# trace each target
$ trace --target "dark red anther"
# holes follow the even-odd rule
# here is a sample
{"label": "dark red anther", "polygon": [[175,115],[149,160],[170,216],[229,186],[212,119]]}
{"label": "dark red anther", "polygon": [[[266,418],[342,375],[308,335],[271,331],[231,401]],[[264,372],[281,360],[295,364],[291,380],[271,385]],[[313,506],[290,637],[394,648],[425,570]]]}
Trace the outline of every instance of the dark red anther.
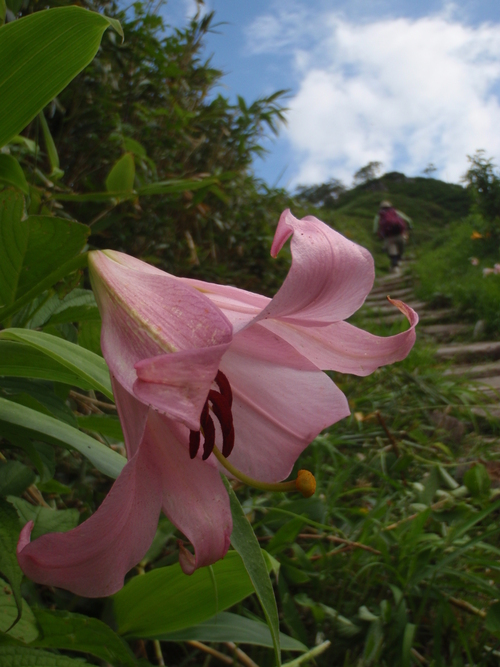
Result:
{"label": "dark red anther", "polygon": [[196,431],[190,430],[189,443],[189,450],[190,458],[193,459],[196,457],[200,444],[200,438],[201,434],[200,431]]}
{"label": "dark red anther", "polygon": [[[201,436],[200,430],[196,431],[190,430],[189,443],[189,448],[190,458],[193,459],[195,458],[198,452],[200,444]],[[208,405],[208,400],[204,406],[201,414],[200,421],[201,426],[203,427],[203,424],[207,417],[209,408]]]}
{"label": "dark red anther", "polygon": [[231,408],[226,397],[223,395],[211,389],[208,396],[208,400],[212,403],[212,410],[219,421],[221,426],[223,441],[222,454],[227,457],[232,451],[234,444],[234,429]]}
{"label": "dark red anther", "polygon": [[223,441],[222,446],[222,453],[224,457],[228,457],[231,453],[234,446],[235,437],[231,407],[232,403],[232,393],[230,385],[225,375],[219,371],[215,381],[220,390],[220,394],[217,390],[210,390],[200,417],[200,431],[190,431],[189,442],[189,452],[192,459],[196,457],[199,450],[201,438],[201,432],[203,432],[204,439],[202,460],[206,460],[213,451],[215,444],[215,428],[213,420],[209,412],[209,400],[211,404],[212,411],[220,423]]}
{"label": "dark red anther", "polygon": [[203,451],[202,460],[206,460],[212,452],[215,445],[215,429],[213,421],[210,415],[207,412],[207,416],[202,426],[204,434],[204,447]]}
{"label": "dark red anther", "polygon": [[229,405],[229,408],[231,408],[233,399],[231,387],[229,382],[226,376],[219,370],[215,379],[215,382],[219,388],[221,393],[223,397],[225,397]]}

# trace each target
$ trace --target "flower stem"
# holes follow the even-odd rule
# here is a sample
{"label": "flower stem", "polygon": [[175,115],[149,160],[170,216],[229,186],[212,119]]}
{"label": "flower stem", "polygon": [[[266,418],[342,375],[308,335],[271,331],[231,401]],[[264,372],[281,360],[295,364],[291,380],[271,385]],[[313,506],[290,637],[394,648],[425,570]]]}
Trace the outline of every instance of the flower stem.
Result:
{"label": "flower stem", "polygon": [[296,491],[300,492],[305,497],[309,497],[313,495],[315,490],[315,480],[313,475],[308,471],[300,470],[298,474],[297,479],[286,482],[268,483],[259,481],[245,474],[232,465],[216,446],[214,446],[213,453],[221,465],[233,476],[248,486],[265,491],[279,492]]}

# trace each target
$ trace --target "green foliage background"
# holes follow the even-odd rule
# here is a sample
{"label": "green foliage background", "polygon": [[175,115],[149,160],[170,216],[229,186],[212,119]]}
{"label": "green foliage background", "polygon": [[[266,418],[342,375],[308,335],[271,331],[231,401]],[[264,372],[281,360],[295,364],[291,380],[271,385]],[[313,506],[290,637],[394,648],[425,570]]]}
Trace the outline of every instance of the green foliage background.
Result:
{"label": "green foliage background", "polygon": [[[100,20],[96,58],[43,109],[35,108],[32,122],[0,152],[0,291],[2,326],[0,333],[0,575],[0,667],[85,664],[158,665],[162,651],[168,665],[210,664],[206,653],[189,641],[203,641],[232,656],[236,641],[246,652],[235,657],[267,667],[277,663],[278,621],[282,631],[279,639],[288,667],[306,664],[395,667],[420,663],[438,667],[497,664],[500,649],[498,492],[492,486],[490,472],[498,462],[498,422],[479,419],[472,409],[482,402],[481,394],[437,366],[431,349],[419,344],[406,361],[362,379],[333,375],[349,399],[353,415],[320,435],[297,465],[313,471],[319,488],[313,500],[241,489],[230,495],[236,529],[229,557],[189,579],[178,571],[177,530],[163,517],[151,548],[114,601],[88,600],[24,580],[14,555],[19,529],[29,520],[35,521],[35,534],[72,528],[96,510],[124,463],[121,428],[113,405],[108,371],[99,351],[100,316],[84,272],[86,247],[109,247],[127,252],[175,273],[273,294],[286,276],[290,258],[285,250],[276,261],[268,255],[279,213],[289,205],[296,215],[314,214],[374,252],[379,273],[389,268],[371,228],[380,199],[388,199],[414,219],[411,253],[417,255],[416,272],[424,298],[448,299],[472,319],[482,317],[497,331],[500,276],[483,277],[480,269],[496,262],[498,246],[488,241],[496,222],[496,173],[491,162],[480,155],[472,165],[467,187],[395,173],[365,180],[350,190],[335,181],[299,189],[296,195],[267,186],[254,177],[251,166],[266,133],[276,133],[285,116],[283,91],[250,103],[240,98],[235,105],[214,90],[222,75],[201,55],[204,37],[217,18],[209,14],[173,31],[139,2],[125,13],[112,3],[85,2],[81,5],[120,20],[126,40]],[[7,1],[8,24],[47,8],[47,3]],[[400,331],[400,323],[387,330],[358,318],[357,324],[386,335]],[[445,414],[463,435],[436,426],[436,415]],[[278,597],[278,618],[269,582]]]}

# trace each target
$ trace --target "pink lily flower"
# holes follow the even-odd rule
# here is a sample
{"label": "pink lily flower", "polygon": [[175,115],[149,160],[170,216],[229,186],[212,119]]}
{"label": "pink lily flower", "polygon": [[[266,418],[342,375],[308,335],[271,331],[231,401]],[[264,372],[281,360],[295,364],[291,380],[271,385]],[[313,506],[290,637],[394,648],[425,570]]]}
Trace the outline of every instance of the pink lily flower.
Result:
{"label": "pink lily flower", "polygon": [[88,520],[69,532],[44,535],[30,543],[31,523],[24,527],[18,545],[18,560],[24,572],[36,582],[64,588],[87,597],[107,596],[122,588],[125,574],[143,558],[153,539],[161,509],[194,546],[194,555],[182,546],[179,558],[184,572],[190,573],[223,557],[228,549],[232,526],[228,497],[220,477],[225,457],[244,475],[271,484],[287,478],[300,454],[323,429],[350,414],[346,397],[322,370],[333,370],[364,376],[383,365],[404,359],[414,344],[418,315],[402,302],[392,301],[411,322],[408,331],[386,338],[372,335],[344,321],[362,305],[373,284],[374,270],[372,255],[315,218],[296,219],[288,210],[280,218],[271,251],[275,257],[290,236],[293,262],[287,278],[273,299],[232,287],[175,277],[123,253],[99,250],[89,254],[90,275],[103,320],[101,346],[110,370],[129,460],[101,506]]}

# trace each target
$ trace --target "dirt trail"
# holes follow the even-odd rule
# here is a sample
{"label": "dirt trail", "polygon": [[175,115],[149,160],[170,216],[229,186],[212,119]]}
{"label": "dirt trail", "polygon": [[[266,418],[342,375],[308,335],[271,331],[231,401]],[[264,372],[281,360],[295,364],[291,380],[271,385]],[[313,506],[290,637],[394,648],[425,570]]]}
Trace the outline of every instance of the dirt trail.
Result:
{"label": "dirt trail", "polygon": [[473,408],[478,416],[490,416],[500,418],[500,341],[474,341],[474,324],[461,322],[458,313],[452,308],[433,308],[428,304],[417,299],[414,294],[411,273],[403,268],[400,274],[388,276],[377,280],[362,309],[363,315],[374,317],[379,323],[391,324],[401,320],[401,316],[387,300],[388,295],[395,299],[401,299],[416,310],[420,319],[417,329],[417,336],[437,345],[436,355],[437,361],[451,361],[450,367],[444,373],[450,375],[460,375],[470,379],[471,386],[481,391],[481,398],[478,403],[488,402],[487,409],[480,407]]}

